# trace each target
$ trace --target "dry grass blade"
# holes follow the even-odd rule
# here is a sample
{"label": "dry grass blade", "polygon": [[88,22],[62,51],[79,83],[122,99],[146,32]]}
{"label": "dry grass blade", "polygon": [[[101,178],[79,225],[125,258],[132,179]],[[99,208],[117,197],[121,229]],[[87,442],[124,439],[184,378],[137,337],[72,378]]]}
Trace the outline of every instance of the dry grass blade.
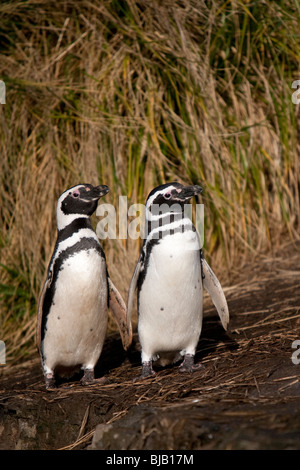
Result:
{"label": "dry grass blade", "polygon": [[77,439],[77,441],[81,439],[84,432],[85,427],[87,423],[90,410],[90,403],[87,408],[81,424],[80,430]]}
{"label": "dry grass blade", "polygon": [[[234,330],[238,333],[241,331],[243,331],[258,327],[262,326],[273,325],[271,324],[281,323],[287,321],[294,320],[298,318],[300,318],[300,313],[299,315],[295,315],[284,318],[276,319],[273,320],[268,322],[269,321],[262,320],[253,325],[249,325],[244,327],[240,327],[236,330]],[[299,306],[298,309],[300,308]]]}
{"label": "dry grass blade", "polygon": [[91,430],[83,436],[71,444],[58,449],[59,450],[72,450],[79,446],[80,445],[85,444],[91,440],[94,434],[95,430]]}

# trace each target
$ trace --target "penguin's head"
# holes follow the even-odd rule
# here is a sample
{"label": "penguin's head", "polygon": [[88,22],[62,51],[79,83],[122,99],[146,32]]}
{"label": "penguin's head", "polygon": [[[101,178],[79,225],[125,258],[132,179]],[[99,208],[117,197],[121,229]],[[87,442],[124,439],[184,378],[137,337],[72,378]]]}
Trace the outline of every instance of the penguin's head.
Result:
{"label": "penguin's head", "polygon": [[153,214],[157,212],[157,209],[161,214],[164,210],[172,212],[182,212],[184,209],[184,204],[188,203],[191,198],[199,194],[203,191],[202,187],[198,185],[193,185],[185,186],[177,182],[174,182],[161,185],[153,189],[149,194],[146,203],[146,217],[149,212]]}
{"label": "penguin's head", "polygon": [[107,194],[109,190],[108,186],[104,185],[94,186],[90,184],[79,184],[68,189],[62,193],[58,200],[57,207],[57,217],[58,229],[62,228],[67,224],[70,219],[74,219],[77,216],[83,216],[90,217],[96,209],[99,199]]}

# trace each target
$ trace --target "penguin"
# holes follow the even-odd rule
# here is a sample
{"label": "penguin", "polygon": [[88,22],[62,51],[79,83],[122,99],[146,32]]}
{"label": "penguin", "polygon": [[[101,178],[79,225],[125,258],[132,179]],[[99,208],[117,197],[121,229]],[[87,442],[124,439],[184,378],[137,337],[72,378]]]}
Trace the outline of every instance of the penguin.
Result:
{"label": "penguin", "polygon": [[84,385],[95,382],[94,369],[101,354],[106,333],[109,306],[119,328],[124,349],[128,349],[132,340],[132,330],[130,325],[127,330],[126,315],[126,304],[108,274],[105,255],[97,236],[91,225],[90,217],[96,209],[99,199],[107,194],[110,189],[105,185],[93,186],[89,184],[78,184],[63,192],[57,200],[57,238],[53,253],[48,267],[47,276],[41,292],[38,306],[36,339],[47,389],[56,388],[56,376],[69,377],[80,367],[84,372],[81,381]]}
{"label": "penguin", "polygon": [[185,186],[176,182],[161,185],[153,189],[148,196],[145,209],[145,237],[129,288],[127,306],[127,321],[130,326],[135,292],[137,289],[138,335],[141,348],[142,378],[155,374],[152,365],[156,360],[162,366],[181,361],[179,368],[180,372],[191,372],[200,368],[202,364],[195,364],[194,357],[201,332],[203,315],[203,286],[209,293],[218,312],[223,328],[227,329],[229,321],[229,310],[223,290],[218,279],[204,258],[198,234],[190,218],[185,216],[184,206],[194,197],[204,190],[198,185]]}

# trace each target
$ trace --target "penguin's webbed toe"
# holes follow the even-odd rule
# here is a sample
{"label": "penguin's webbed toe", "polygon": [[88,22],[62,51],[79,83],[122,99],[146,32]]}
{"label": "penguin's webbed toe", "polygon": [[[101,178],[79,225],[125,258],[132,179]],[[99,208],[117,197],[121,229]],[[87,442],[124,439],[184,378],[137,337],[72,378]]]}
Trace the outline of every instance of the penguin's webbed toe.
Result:
{"label": "penguin's webbed toe", "polygon": [[152,376],[156,375],[152,367],[152,361],[146,361],[142,363],[142,372],[140,376],[132,380],[135,382],[148,378]]}
{"label": "penguin's webbed toe", "polygon": [[94,369],[84,369],[84,374],[82,378],[81,377],[81,382],[84,386],[85,385],[92,383],[94,380]]}
{"label": "penguin's webbed toe", "polygon": [[154,375],[155,375],[155,373],[152,367],[152,361],[142,362],[142,372],[141,377],[144,378]]}
{"label": "penguin's webbed toe", "polygon": [[94,375],[94,370],[92,369],[85,369],[84,372],[84,374],[80,381],[82,385],[87,386],[85,385],[98,384],[104,384],[106,383],[106,379],[105,377],[101,377],[96,379]]}
{"label": "penguin's webbed toe", "polygon": [[194,355],[190,354],[186,354],[182,363],[179,367],[179,371],[183,373],[191,373],[205,367],[201,364],[202,363],[196,364],[194,362]]}

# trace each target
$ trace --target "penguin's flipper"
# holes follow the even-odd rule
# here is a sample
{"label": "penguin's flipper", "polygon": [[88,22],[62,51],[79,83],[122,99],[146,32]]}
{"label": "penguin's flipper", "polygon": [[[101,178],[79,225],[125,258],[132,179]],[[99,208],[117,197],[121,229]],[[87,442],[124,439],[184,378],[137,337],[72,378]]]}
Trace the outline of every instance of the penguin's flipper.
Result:
{"label": "penguin's flipper", "polygon": [[127,326],[131,325],[131,316],[133,307],[134,297],[135,291],[137,287],[138,280],[142,266],[143,266],[143,257],[142,252],[139,258],[133,275],[131,281],[129,289],[127,307]]}
{"label": "penguin's flipper", "polygon": [[126,351],[129,348],[132,342],[132,328],[131,324],[127,325],[126,316],[127,318],[126,311],[126,305],[121,295],[109,277],[108,276],[109,300],[109,306],[119,329],[122,341],[123,347]]}
{"label": "penguin's flipper", "polygon": [[214,273],[204,258],[202,258],[203,278],[203,284],[205,288],[211,297],[214,304],[218,312],[218,313],[223,327],[226,331],[229,323],[229,312],[227,303],[226,298],[219,281]]}
{"label": "penguin's flipper", "polygon": [[52,277],[48,277],[45,282],[42,289],[39,300],[37,312],[37,318],[36,339],[36,343],[39,353],[41,349],[42,324],[43,314],[43,308],[45,296],[47,291],[50,286],[52,281]]}

